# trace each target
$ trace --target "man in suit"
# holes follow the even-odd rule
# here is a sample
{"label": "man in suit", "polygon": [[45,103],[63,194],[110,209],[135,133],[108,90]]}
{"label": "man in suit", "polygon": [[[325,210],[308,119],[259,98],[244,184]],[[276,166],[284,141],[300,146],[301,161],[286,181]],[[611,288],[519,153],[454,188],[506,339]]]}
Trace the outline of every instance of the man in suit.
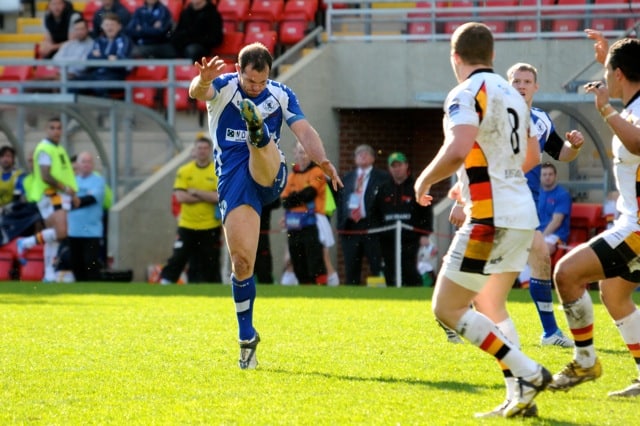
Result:
{"label": "man in suit", "polygon": [[369,229],[381,226],[383,220],[375,213],[374,204],[376,195],[380,187],[390,179],[386,171],[374,168],[375,152],[371,146],[364,144],[357,147],[355,151],[355,160],[356,168],[343,177],[344,187],[338,194],[338,222],[337,227],[340,234],[345,266],[346,285],[361,285],[363,255],[367,258],[371,274],[375,276],[380,275],[381,269],[381,254],[379,240],[379,234],[368,234]]}

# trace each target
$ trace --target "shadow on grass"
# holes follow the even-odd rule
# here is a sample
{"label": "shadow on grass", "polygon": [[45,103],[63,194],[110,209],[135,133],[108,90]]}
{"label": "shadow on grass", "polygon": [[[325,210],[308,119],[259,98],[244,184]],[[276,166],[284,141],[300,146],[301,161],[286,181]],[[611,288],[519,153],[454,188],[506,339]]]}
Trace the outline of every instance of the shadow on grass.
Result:
{"label": "shadow on grass", "polygon": [[[346,375],[338,375],[329,373],[308,371],[302,372],[292,371],[281,369],[260,368],[260,371],[290,376],[295,375],[310,376],[314,376],[327,379],[334,379],[347,381],[392,384],[400,384],[422,386],[428,387],[438,391],[450,391],[471,394],[475,394],[481,391],[490,390],[499,390],[505,387],[501,384],[481,385],[455,381],[433,381],[410,378],[401,378],[385,376],[379,377],[366,377]],[[597,426],[593,423],[559,421],[548,417],[541,416],[535,419],[535,424],[553,425],[562,426]]]}

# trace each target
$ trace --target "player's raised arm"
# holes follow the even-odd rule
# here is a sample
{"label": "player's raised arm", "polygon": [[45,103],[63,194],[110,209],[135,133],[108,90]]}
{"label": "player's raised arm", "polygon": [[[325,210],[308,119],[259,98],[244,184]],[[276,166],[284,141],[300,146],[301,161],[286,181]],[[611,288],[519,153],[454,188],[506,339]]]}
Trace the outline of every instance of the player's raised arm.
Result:
{"label": "player's raised arm", "polygon": [[204,56],[200,62],[195,62],[194,65],[199,71],[199,75],[193,78],[189,88],[189,96],[194,99],[203,100],[210,100],[214,95],[214,91],[211,84],[213,80],[221,74],[225,64],[223,60],[216,56],[208,61]]}

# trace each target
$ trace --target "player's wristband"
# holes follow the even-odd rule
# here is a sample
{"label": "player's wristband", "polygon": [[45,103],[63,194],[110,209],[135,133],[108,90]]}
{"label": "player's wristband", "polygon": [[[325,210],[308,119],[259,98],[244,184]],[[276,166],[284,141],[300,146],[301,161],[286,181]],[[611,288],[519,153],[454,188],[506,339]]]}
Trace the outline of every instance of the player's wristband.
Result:
{"label": "player's wristband", "polygon": [[611,103],[608,103],[606,104],[599,109],[600,112],[602,114],[600,115],[604,115],[606,110],[608,107],[613,107],[609,104]]}
{"label": "player's wristband", "polygon": [[605,122],[608,122],[608,119],[614,116],[619,115],[619,112],[615,110],[612,111],[612,112],[605,116],[603,118]]}

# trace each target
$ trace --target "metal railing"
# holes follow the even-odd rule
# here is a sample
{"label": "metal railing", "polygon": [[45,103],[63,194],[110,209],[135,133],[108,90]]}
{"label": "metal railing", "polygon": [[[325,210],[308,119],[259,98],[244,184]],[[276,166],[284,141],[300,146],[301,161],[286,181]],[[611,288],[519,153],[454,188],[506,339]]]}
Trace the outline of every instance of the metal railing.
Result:
{"label": "metal railing", "polygon": [[[506,6],[509,2],[505,0],[505,6],[486,6],[484,0],[467,1],[457,0],[442,2],[433,0],[426,2],[408,2],[400,0],[384,0],[373,2],[364,2],[357,0],[325,0],[327,5],[326,16],[327,41],[430,41],[449,40],[451,32],[455,26],[468,21],[486,22],[493,29],[496,40],[577,38],[584,37],[582,30],[591,27],[594,19],[611,19],[619,25],[611,29],[604,29],[603,33],[608,37],[620,37],[627,29],[624,22],[628,19],[640,16],[640,3],[633,3],[622,0],[615,4],[551,5],[543,5],[541,0],[526,5]],[[552,22],[560,20],[571,21],[579,23],[576,29],[553,31]],[[423,23],[423,33],[412,33],[408,25],[413,23]],[[524,30],[517,24],[525,22],[531,26],[531,30]]]}

